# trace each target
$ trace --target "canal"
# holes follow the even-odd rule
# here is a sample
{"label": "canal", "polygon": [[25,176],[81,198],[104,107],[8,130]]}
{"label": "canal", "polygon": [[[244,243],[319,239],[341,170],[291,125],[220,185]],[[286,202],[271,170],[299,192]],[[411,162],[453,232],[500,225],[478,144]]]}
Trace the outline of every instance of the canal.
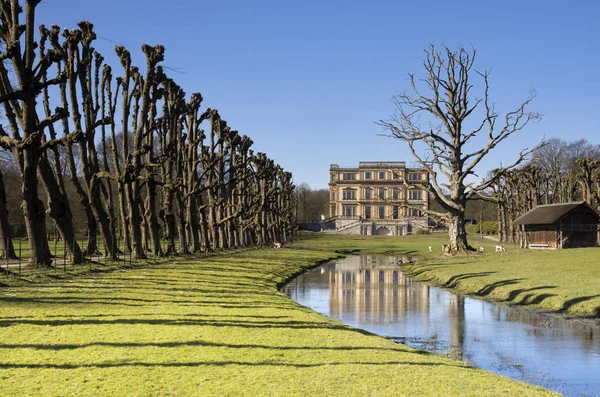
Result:
{"label": "canal", "polygon": [[600,396],[600,326],[598,322],[565,319],[547,316],[518,308],[501,305],[465,297],[411,280],[403,274],[398,263],[414,260],[408,257],[352,256],[324,264],[298,277],[282,288],[285,293],[300,304],[352,326],[367,330],[408,346],[465,361],[475,366],[521,381],[542,386],[567,396]]}

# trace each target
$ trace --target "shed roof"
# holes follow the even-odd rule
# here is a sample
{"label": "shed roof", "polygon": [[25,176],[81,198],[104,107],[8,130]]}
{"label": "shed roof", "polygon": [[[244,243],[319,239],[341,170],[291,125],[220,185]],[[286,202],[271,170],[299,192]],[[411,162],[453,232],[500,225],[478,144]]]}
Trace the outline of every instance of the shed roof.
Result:
{"label": "shed roof", "polygon": [[584,201],[576,202],[557,204],[540,205],[516,219],[513,223],[514,225],[529,224],[552,224],[570,213],[580,207],[584,207],[594,214],[595,214],[597,218],[600,218],[597,212],[589,205]]}

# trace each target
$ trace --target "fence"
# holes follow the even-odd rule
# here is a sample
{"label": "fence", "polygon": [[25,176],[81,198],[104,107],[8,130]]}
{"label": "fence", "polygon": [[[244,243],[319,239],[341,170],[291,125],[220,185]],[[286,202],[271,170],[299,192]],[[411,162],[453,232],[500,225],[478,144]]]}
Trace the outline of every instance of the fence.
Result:
{"label": "fence", "polygon": [[[68,274],[73,274],[112,269],[127,266],[136,266],[153,265],[173,260],[176,255],[158,256],[152,252],[146,252],[146,258],[142,259],[134,258],[129,250],[125,249],[125,245],[121,238],[117,242],[118,260],[110,260],[105,257],[105,247],[100,236],[97,236],[97,251],[88,253],[86,252],[81,263],[75,264],[67,251],[64,241],[56,239],[48,241],[50,253],[53,255],[52,262],[49,266],[34,266],[29,263],[30,254],[29,243],[25,238],[16,238],[12,240],[16,258],[9,258],[7,250],[1,248],[0,271],[6,277],[28,278],[38,275],[57,276],[61,273]],[[87,237],[75,240],[82,249],[87,246]],[[162,252],[166,251],[166,242],[161,240]],[[185,257],[182,255],[177,253],[177,257]]]}

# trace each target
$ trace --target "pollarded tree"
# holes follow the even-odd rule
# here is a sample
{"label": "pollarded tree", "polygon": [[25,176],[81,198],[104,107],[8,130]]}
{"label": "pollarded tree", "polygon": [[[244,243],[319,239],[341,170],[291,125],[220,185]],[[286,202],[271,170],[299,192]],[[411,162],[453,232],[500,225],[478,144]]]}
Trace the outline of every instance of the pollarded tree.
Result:
{"label": "pollarded tree", "polygon": [[582,193],[582,197],[589,205],[598,206],[598,198],[597,191],[594,187],[595,178],[600,168],[600,160],[596,160],[589,157],[576,159],[576,164],[580,167],[579,178],[579,182],[581,186]]}
{"label": "pollarded tree", "polygon": [[[12,137],[0,128],[1,147],[11,150],[19,167],[22,181],[22,209],[30,247],[30,263],[37,265],[49,265],[52,261],[46,235],[45,213],[44,206],[39,197],[38,169],[46,191],[48,200],[48,213],[53,219],[66,244],[66,248],[75,263],[81,260],[81,252],[75,240],[70,206],[64,190],[57,180],[46,155],[46,149],[59,144],[70,145],[78,139],[78,134],[66,135],[59,139],[46,140],[45,130],[52,127],[54,123],[67,117],[69,112],[64,108],[56,108],[53,114],[49,110],[47,88],[65,81],[66,76],[59,71],[48,78],[59,55],[55,50],[46,50],[44,28],[40,40],[35,40],[35,10],[40,1],[34,0],[26,1],[24,10],[16,0],[1,0],[0,5],[0,42],[6,51],[0,55],[0,102],[4,107]],[[41,95],[44,99],[44,111],[47,116],[41,120],[37,105]],[[5,61],[12,67],[16,82],[14,88]],[[25,25],[21,24],[21,13],[25,14]]]}
{"label": "pollarded tree", "polygon": [[[534,150],[522,149],[514,163],[500,168],[492,175],[478,183],[472,183],[467,179],[474,174],[475,167],[498,145],[513,134],[523,129],[530,122],[541,118],[541,114],[525,110],[533,99],[533,93],[519,106],[500,119],[489,98],[489,73],[473,70],[476,50],[469,51],[461,47],[454,51],[446,47],[439,51],[432,44],[426,51],[425,69],[427,76],[422,80],[416,79],[414,75],[410,75],[412,93],[403,93],[392,97],[397,110],[388,122],[381,120],[378,124],[382,126],[394,137],[406,142],[415,158],[430,175],[427,186],[446,213],[436,213],[448,220],[450,243],[447,251],[453,254],[469,250],[464,221],[467,200],[488,188],[507,171],[517,166]],[[481,78],[484,90],[480,99],[472,95],[473,85],[470,80],[474,73]],[[477,149],[469,151],[473,138],[487,134],[487,142]],[[475,121],[475,111],[482,109],[481,119]],[[421,118],[429,123],[427,128],[420,127]],[[445,187],[450,194],[444,194]],[[499,118],[501,125],[497,125]],[[468,129],[471,124],[474,128]]]}

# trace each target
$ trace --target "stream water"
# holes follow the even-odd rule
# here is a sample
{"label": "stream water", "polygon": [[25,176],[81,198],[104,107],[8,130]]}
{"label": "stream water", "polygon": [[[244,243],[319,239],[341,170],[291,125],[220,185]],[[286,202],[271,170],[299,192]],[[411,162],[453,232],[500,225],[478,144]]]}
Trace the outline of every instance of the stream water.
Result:
{"label": "stream water", "polygon": [[322,265],[298,277],[281,289],[298,303],[355,327],[364,329],[409,346],[466,361],[475,366],[521,381],[542,386],[567,396],[600,396],[600,322],[571,320],[543,315],[517,308],[464,297],[411,280],[402,273],[398,263],[413,260],[407,257],[352,256]]}

